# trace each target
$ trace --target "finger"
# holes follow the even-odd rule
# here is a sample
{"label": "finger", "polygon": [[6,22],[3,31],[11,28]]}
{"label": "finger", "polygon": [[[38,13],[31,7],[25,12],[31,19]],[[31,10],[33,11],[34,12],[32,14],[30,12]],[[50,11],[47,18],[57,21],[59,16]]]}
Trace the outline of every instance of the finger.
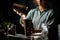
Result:
{"label": "finger", "polygon": [[22,15],[23,19],[26,19],[25,15]]}
{"label": "finger", "polygon": [[14,12],[18,12],[14,9],[13,10]]}
{"label": "finger", "polygon": [[23,14],[19,13],[20,16],[23,16],[21,15]]}

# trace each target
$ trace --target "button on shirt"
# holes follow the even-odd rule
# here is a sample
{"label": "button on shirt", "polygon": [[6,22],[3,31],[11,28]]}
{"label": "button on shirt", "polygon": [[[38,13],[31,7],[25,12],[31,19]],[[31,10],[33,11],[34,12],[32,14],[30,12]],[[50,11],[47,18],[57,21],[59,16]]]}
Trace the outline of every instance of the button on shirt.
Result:
{"label": "button on shirt", "polygon": [[[33,26],[34,24],[34,29],[37,30],[39,30],[41,27],[43,23],[46,27],[47,26],[53,23],[52,18],[53,13],[52,9],[48,9],[50,10],[45,9],[45,10],[41,12],[37,9],[39,8],[34,8],[36,9],[31,9],[28,13],[26,17],[26,19],[31,20],[32,20]],[[50,20],[50,18],[51,18],[51,19]]]}

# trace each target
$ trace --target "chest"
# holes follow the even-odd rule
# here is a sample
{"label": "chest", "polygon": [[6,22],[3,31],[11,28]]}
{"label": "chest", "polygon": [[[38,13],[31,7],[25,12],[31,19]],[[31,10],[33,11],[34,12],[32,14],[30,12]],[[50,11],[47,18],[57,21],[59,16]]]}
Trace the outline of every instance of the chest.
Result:
{"label": "chest", "polygon": [[38,11],[34,12],[33,18],[32,21],[35,22],[45,22],[48,18],[48,13],[50,12],[44,12],[40,13],[39,11],[37,12]]}

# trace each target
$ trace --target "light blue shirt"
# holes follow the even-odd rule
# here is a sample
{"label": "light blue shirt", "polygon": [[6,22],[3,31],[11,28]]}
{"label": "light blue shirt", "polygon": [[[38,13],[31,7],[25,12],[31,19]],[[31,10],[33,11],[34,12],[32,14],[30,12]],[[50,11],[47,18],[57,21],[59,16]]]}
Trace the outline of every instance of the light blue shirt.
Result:
{"label": "light blue shirt", "polygon": [[51,9],[48,10],[46,9],[42,12],[39,11],[38,8],[34,8],[36,9],[31,9],[28,13],[26,17],[26,19],[31,20],[32,20],[32,22],[34,26],[35,29],[37,30],[41,28],[42,24],[44,24],[46,26],[50,25],[54,22],[52,21],[53,19],[52,20],[53,10]]}

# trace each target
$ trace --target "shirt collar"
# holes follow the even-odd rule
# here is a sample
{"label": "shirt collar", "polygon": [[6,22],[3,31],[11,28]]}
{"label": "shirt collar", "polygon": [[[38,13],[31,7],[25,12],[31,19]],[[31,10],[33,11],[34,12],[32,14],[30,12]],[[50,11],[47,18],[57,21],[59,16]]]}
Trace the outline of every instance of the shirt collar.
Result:
{"label": "shirt collar", "polygon": [[[47,11],[47,8],[45,8],[44,11],[41,12]],[[38,7],[35,8],[38,10]]]}

